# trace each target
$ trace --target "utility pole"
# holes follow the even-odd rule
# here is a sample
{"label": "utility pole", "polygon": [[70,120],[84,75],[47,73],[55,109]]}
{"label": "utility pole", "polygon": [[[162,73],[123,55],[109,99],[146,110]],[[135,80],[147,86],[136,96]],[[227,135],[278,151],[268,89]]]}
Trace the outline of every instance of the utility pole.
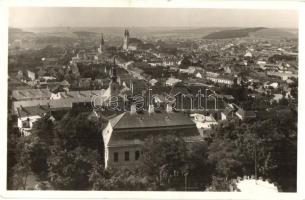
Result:
{"label": "utility pole", "polygon": [[205,90],[205,109],[207,112],[207,87]]}
{"label": "utility pole", "polygon": [[187,179],[188,173],[187,171],[184,175],[185,179],[185,191],[187,191]]}
{"label": "utility pole", "polygon": [[256,143],[254,146],[254,152],[255,166],[255,179],[257,179],[257,157],[256,153],[257,155],[256,150]]}

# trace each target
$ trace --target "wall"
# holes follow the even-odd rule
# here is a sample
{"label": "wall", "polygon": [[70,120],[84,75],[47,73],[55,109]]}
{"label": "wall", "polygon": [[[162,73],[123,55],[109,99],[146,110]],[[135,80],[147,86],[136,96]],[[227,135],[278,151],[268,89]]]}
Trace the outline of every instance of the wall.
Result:
{"label": "wall", "polygon": [[[134,166],[138,164],[140,164],[141,154],[141,149],[140,145],[132,145],[134,146],[116,147],[108,147],[109,154],[108,161],[108,166],[114,167],[119,166]],[[117,152],[119,156],[118,162],[114,162],[114,152]],[[138,151],[140,152],[140,156],[139,160],[136,160],[135,157],[135,152]],[[128,151],[129,153],[129,161],[125,161],[125,152]]]}

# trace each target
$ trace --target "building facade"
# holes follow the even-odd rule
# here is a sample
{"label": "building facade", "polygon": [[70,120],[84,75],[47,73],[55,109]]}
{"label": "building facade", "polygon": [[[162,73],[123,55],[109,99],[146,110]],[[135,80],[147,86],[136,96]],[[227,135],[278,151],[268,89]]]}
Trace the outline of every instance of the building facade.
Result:
{"label": "building facade", "polygon": [[200,141],[201,137],[195,123],[187,116],[181,113],[169,112],[171,111],[156,112],[151,108],[146,111],[139,113],[133,109],[130,111],[122,113],[110,119],[102,132],[103,136],[105,151],[104,150],[105,168],[111,167],[132,166],[139,165],[142,158],[142,148],[146,138],[150,136],[158,136],[171,134],[182,137],[187,143]]}

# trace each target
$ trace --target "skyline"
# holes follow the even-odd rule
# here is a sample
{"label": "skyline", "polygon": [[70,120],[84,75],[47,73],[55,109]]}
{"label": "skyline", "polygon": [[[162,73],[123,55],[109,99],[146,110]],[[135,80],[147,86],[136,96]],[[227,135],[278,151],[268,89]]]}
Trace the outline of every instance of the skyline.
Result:
{"label": "skyline", "polygon": [[[298,28],[298,12],[295,10],[277,10],[223,9],[189,8],[124,8],[70,7],[12,7],[9,11],[9,27],[24,28],[79,27],[164,27],[191,27],[257,27],[280,28]],[[220,20],[213,20],[215,19],[222,19]]]}

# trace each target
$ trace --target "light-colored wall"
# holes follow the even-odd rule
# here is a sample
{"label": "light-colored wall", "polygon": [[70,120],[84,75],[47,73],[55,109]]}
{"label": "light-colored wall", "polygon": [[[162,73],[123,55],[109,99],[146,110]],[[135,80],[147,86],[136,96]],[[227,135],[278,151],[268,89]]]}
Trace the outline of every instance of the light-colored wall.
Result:
{"label": "light-colored wall", "polygon": [[221,113],[221,120],[226,120],[227,118],[227,117],[222,111]]}
{"label": "light-colored wall", "polygon": [[[142,156],[141,153],[141,149],[140,145],[132,145],[134,146],[116,147],[108,147],[109,155],[107,167],[108,166],[114,167],[119,166],[135,166],[140,163],[141,162],[139,162]],[[135,160],[135,152],[139,150],[140,154],[139,160]],[[118,162],[114,162],[114,153],[117,152],[118,154]],[[129,152],[129,161],[125,161],[125,152]]]}
{"label": "light-colored wall", "polygon": [[[17,123],[18,127],[20,131],[21,132],[26,136],[30,135],[31,133],[31,131],[33,127],[34,121],[35,123],[38,119],[42,118],[38,115],[37,116],[33,116],[18,118]],[[21,122],[26,121],[29,119],[30,128],[29,126],[29,128],[25,128],[23,127],[23,123]]]}
{"label": "light-colored wall", "polygon": [[104,156],[105,168],[109,167],[108,166],[109,153],[108,146],[109,141],[113,130],[110,122],[109,121],[107,125],[104,129],[102,133],[104,144]]}

